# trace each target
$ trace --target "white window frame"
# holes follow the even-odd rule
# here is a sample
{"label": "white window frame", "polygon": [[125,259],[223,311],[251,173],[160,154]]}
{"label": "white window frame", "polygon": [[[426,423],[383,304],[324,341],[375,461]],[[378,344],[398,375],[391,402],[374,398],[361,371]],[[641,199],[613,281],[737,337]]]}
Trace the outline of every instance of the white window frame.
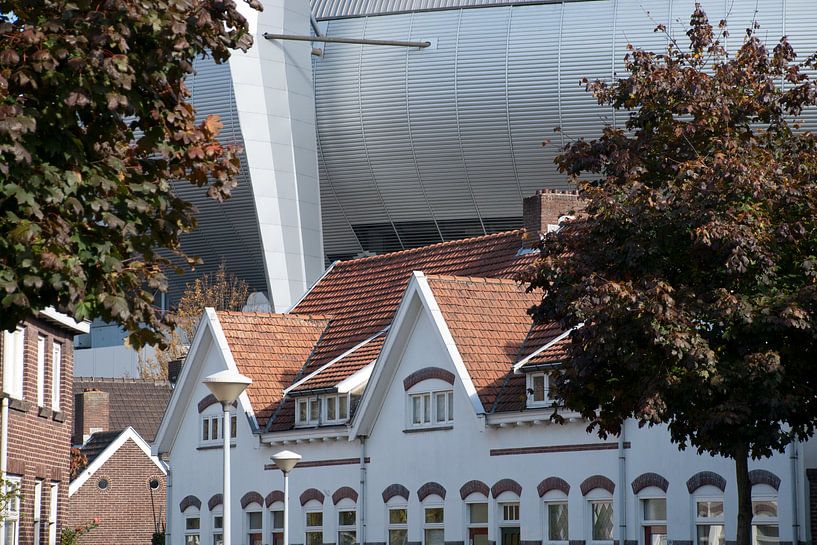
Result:
{"label": "white window frame", "polygon": [[7,483],[2,487],[9,492],[11,487],[17,492],[11,496],[6,504],[3,516],[3,520],[0,524],[0,543],[7,543],[7,538],[6,534],[9,524],[14,524],[13,529],[14,535],[11,540],[12,543],[19,543],[20,505],[21,503],[20,494],[22,483],[22,478],[17,476],[6,476]]}
{"label": "white window frame", "polygon": [[[202,530],[201,517],[199,510],[194,507],[189,507],[183,514],[184,525],[183,526],[183,545],[188,545],[188,540],[194,536],[196,539],[196,543],[201,544],[201,534]],[[188,521],[193,520],[194,519],[198,521],[198,528],[188,528]]]}
{"label": "white window frame", "polygon": [[17,399],[24,399],[25,340],[26,336],[26,331],[24,327],[18,326],[14,332],[4,331],[3,354],[4,361],[3,390],[11,397]]}
{"label": "white window frame", "polygon": [[[352,505],[350,506],[344,506],[336,507],[337,522],[336,545],[342,545],[341,537],[341,533],[351,533],[354,537],[352,544],[357,543],[357,527],[358,515],[356,505]],[[341,513],[347,513],[349,512],[354,513],[354,523],[350,525],[341,525]]]}
{"label": "white window frame", "polygon": [[[515,528],[519,529],[521,534],[521,529],[520,522],[521,506],[519,497],[511,493],[505,493],[496,499],[496,545],[501,545],[502,541],[502,532],[504,528]],[[515,509],[516,518],[506,518],[507,509],[511,509],[511,515]]]}
{"label": "white window frame", "polygon": [[58,342],[52,341],[52,381],[51,404],[52,408],[56,411],[59,411],[61,399],[61,383],[62,361],[62,344]]}
{"label": "white window frame", "polygon": [[[465,514],[464,519],[466,524],[465,545],[473,545],[471,538],[471,529],[486,529],[486,536],[490,526],[490,503],[487,498],[480,493],[476,492],[471,494],[466,500],[465,505]],[[474,522],[471,518],[471,505],[484,505],[486,509],[486,520],[483,522]]]}
{"label": "white window frame", "polygon": [[[199,421],[199,427],[198,431],[199,437],[199,443],[201,447],[214,446],[219,446],[223,445],[223,412],[218,414],[206,413],[201,415]],[[237,421],[237,415],[232,412],[230,417],[232,430],[230,439],[231,445],[235,445],[238,428]],[[208,431],[207,439],[205,437],[204,426],[207,421]],[[215,421],[216,437],[213,436],[214,423]]]}
{"label": "white window frame", "polygon": [[60,486],[58,482],[52,482],[50,488],[50,503],[48,524],[49,526],[49,540],[48,538],[49,545],[57,545],[58,541],[57,536],[58,514],[59,486]]}
{"label": "white window frame", "polygon": [[[275,502],[268,508],[269,532],[269,545],[282,545],[283,541],[284,519],[285,514],[284,505],[282,502]],[[281,520],[281,525],[277,526],[275,522],[275,515],[280,512]],[[276,534],[280,535],[280,541],[276,542],[275,537]]]}
{"label": "white window frame", "polygon": [[570,509],[567,495],[558,490],[550,490],[543,498],[543,543],[558,545],[563,545],[569,543],[569,525],[567,539],[563,540],[554,540],[550,539],[550,521],[549,516],[550,506],[562,505],[566,508],[569,521]]}
{"label": "white window frame", "polygon": [[[443,544],[445,541],[445,507],[441,500],[422,504],[422,536],[421,545],[429,545],[426,540],[426,531],[443,530]],[[435,522],[431,523],[427,522],[426,515],[428,509],[442,509],[443,515],[443,522]]]}
{"label": "white window frame", "polygon": [[[445,390],[422,391],[409,393],[407,399],[407,425],[408,429],[423,428],[447,427],[453,424],[454,420],[454,410],[453,389],[443,389]],[[417,416],[417,411],[415,411],[415,401],[419,401],[419,422],[415,422],[415,416]],[[443,414],[439,415],[439,401],[441,398],[443,402]]]}
{"label": "white window frame", "polygon": [[[216,508],[211,514],[211,523],[212,545],[223,545],[223,508]],[[217,519],[222,519],[219,525],[216,521]]]}
{"label": "white window frame", "polygon": [[[698,502],[720,502],[723,509],[725,506],[723,495],[697,495],[693,497],[693,520],[694,524],[693,541],[693,545],[700,545],[698,542],[698,526],[721,526],[721,540],[725,543],[725,520],[723,514],[719,517],[698,517]],[[711,545],[719,545],[717,544],[708,544]]]}
{"label": "white window frame", "polygon": [[[552,407],[555,400],[552,396],[550,386],[550,379],[549,372],[542,371],[540,372],[534,372],[526,373],[526,382],[527,404],[527,408],[543,408]],[[543,400],[536,400],[536,391],[535,382],[537,378],[543,379]]]}
{"label": "white window frame", "polygon": [[[322,396],[322,400],[320,404],[322,415],[322,420],[318,423],[327,425],[336,424],[341,424],[345,423],[349,420],[350,394],[330,394]],[[334,408],[335,413],[334,418],[329,418],[330,407]],[[341,413],[341,409],[342,399],[345,404],[345,413]]]}
{"label": "white window frame", "polygon": [[42,335],[38,335],[37,339],[36,370],[36,391],[37,407],[45,407],[45,366],[47,338]]}
{"label": "white window frame", "polygon": [[[250,538],[250,534],[256,534],[260,536],[260,542],[262,545],[265,543],[264,538],[264,513],[262,508],[255,503],[250,506],[244,511],[244,520],[245,530],[244,535],[247,545],[252,545]],[[261,524],[259,527],[255,528],[251,527],[250,523],[252,514],[257,514]]]}
{"label": "white window frame", "polygon": [[[408,544],[408,519],[409,515],[407,503],[401,501],[386,505],[386,517],[385,519],[386,523],[385,527],[386,531],[385,540],[385,545],[392,545],[391,536],[391,531],[401,531],[405,532],[405,537],[404,544]],[[401,523],[391,521],[391,512],[392,510],[396,511],[401,510],[405,512],[405,522]]]}
{"label": "white window frame", "polygon": [[[306,396],[295,398],[296,427],[306,427],[319,426],[321,422],[322,407],[321,398],[318,396]],[[306,419],[302,418],[302,404],[305,408]]]}
{"label": "white window frame", "polygon": [[[322,544],[325,535],[324,528],[325,524],[322,506],[309,508],[310,507],[304,508],[304,545],[309,545],[309,539],[306,537],[311,533],[320,533],[321,537],[320,541]],[[315,525],[309,526],[308,521],[309,515],[314,513],[319,513],[321,517],[321,522],[320,526]]]}
{"label": "white window frame", "polygon": [[[586,516],[587,540],[587,544],[599,544],[612,545],[615,539],[615,535],[616,527],[615,523],[616,507],[614,499],[606,490],[597,489],[592,491],[587,495],[586,499],[587,517]],[[613,522],[609,539],[595,539],[593,535],[594,511],[592,506],[602,503],[609,503],[612,509],[611,518]]]}
{"label": "white window frame", "polygon": [[646,542],[645,535],[645,528],[655,526],[664,526],[668,532],[668,523],[667,518],[663,519],[647,519],[645,513],[645,502],[653,500],[664,500],[665,504],[665,517],[668,517],[669,513],[666,507],[667,499],[665,495],[651,494],[637,496],[638,506],[639,532],[639,537],[638,542],[642,545],[652,545]]}
{"label": "white window frame", "polygon": [[[778,495],[774,493],[771,490],[765,493],[752,495],[752,505],[753,509],[752,526],[752,545],[758,545],[756,526],[776,526],[778,529],[778,535],[780,530],[779,515],[779,500]],[[769,501],[774,502],[777,510],[777,516],[772,517],[763,515],[760,516],[754,515],[754,503],[762,501]]]}
{"label": "white window frame", "polygon": [[33,541],[34,545],[40,545],[41,541],[42,525],[42,500],[43,480],[36,478],[34,486],[33,511],[33,533],[34,531]]}

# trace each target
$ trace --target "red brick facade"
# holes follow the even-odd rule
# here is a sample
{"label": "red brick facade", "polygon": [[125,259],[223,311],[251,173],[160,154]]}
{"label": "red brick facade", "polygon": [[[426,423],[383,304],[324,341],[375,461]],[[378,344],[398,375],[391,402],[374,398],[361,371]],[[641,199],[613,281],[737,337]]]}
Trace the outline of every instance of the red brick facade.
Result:
{"label": "red brick facade", "polygon": [[[44,320],[34,319],[24,323],[23,400],[9,399],[8,438],[8,455],[7,470],[9,477],[22,477],[19,529],[19,544],[28,545],[34,542],[34,496],[35,480],[42,480],[41,516],[42,526],[40,544],[49,544],[48,521],[50,517],[50,497],[52,484],[58,484],[57,521],[56,543],[59,543],[59,534],[66,517],[69,476],[71,427],[72,421],[73,333]],[[55,342],[61,345],[60,407],[52,407],[52,368],[53,346]],[[37,407],[37,353],[39,336],[45,337],[44,393],[44,407]],[[3,374],[4,359],[0,356],[0,378]],[[3,351],[4,335],[0,335],[0,355]]]}
{"label": "red brick facade", "polygon": [[[154,516],[161,532],[165,522],[165,477],[156,465],[132,440],[128,439],[71,497],[68,523],[73,526],[81,525],[95,518],[99,518],[99,526],[81,538],[83,545],[150,545],[154,527]],[[151,480],[158,481],[158,488],[151,490],[150,485]],[[107,488],[101,489],[99,485],[101,479],[107,480]]]}

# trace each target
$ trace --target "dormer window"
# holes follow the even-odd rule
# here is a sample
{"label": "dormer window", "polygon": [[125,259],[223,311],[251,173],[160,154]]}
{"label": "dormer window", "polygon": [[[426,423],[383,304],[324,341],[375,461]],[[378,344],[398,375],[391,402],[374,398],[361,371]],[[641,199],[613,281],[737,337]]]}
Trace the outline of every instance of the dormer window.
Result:
{"label": "dormer window", "polygon": [[312,426],[345,424],[349,418],[350,394],[327,394],[329,395],[303,397],[297,398],[296,413],[296,426],[305,427]]}
{"label": "dormer window", "polygon": [[422,427],[432,427],[449,424],[453,422],[453,390],[442,390],[444,391],[426,392],[411,394],[409,397],[410,417],[409,426],[413,428]]}
{"label": "dormer window", "polygon": [[527,405],[529,408],[546,407],[553,405],[554,398],[549,387],[549,378],[547,374],[543,372],[537,372],[527,374]]}
{"label": "dormer window", "polygon": [[325,424],[337,424],[346,422],[348,419],[349,395],[344,394],[338,395],[328,395],[324,397],[325,403]]}

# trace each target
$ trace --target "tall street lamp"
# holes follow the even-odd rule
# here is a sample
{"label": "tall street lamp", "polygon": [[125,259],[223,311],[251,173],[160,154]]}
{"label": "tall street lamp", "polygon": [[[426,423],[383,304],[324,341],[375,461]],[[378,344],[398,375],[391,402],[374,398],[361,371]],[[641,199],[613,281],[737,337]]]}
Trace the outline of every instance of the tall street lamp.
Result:
{"label": "tall street lamp", "polygon": [[289,545],[288,514],[289,516],[289,496],[288,477],[289,473],[301,459],[301,455],[291,451],[284,450],[277,453],[270,458],[283,473],[284,479],[284,528],[283,545]]}
{"label": "tall street lamp", "polygon": [[203,382],[221,404],[224,412],[222,434],[224,439],[223,450],[223,533],[223,545],[231,545],[230,488],[230,443],[231,427],[229,407],[253,381],[237,372],[229,370],[225,370],[206,377]]}

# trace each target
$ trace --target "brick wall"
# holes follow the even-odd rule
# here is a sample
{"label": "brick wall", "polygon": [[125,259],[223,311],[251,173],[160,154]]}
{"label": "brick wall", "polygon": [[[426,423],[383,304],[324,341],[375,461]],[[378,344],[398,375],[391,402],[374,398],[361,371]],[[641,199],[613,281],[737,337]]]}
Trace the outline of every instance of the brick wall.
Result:
{"label": "brick wall", "polygon": [[74,431],[73,444],[82,445],[93,432],[102,432],[109,431],[110,416],[109,393],[101,390],[91,389],[73,394],[75,399]]}
{"label": "brick wall", "polygon": [[[57,541],[66,516],[69,476],[71,425],[72,421],[73,337],[60,328],[40,319],[32,319],[25,323],[25,340],[23,400],[10,400],[8,435],[8,475],[22,477],[22,493],[19,539],[20,545],[33,544],[34,490],[35,479],[44,480],[41,507],[42,528],[41,543],[48,544],[48,524],[50,501],[50,485],[54,482],[58,483]],[[54,411],[51,405],[52,371],[52,349],[54,341],[62,344],[59,411]],[[37,345],[39,335],[46,337],[45,352],[45,385],[44,408],[37,407]],[[2,357],[0,357],[0,378],[3,371]],[[3,348],[0,334],[0,355]]]}
{"label": "brick wall", "polygon": [[[154,529],[154,512],[161,529],[164,525],[165,493],[165,478],[157,467],[132,440],[128,440],[107,461],[70,499],[68,523],[72,525],[82,525],[95,518],[99,518],[99,526],[82,538],[83,545],[149,545]],[[159,488],[153,491],[153,504],[151,504],[151,490],[148,483],[153,479],[159,480]],[[108,489],[101,490],[97,484],[103,478],[108,481]]]}
{"label": "brick wall", "polygon": [[579,201],[577,192],[561,190],[540,190],[534,195],[523,199],[523,225],[532,244],[536,244],[538,240],[537,233],[546,233],[549,225],[557,225],[560,217],[582,208],[583,204]]}

